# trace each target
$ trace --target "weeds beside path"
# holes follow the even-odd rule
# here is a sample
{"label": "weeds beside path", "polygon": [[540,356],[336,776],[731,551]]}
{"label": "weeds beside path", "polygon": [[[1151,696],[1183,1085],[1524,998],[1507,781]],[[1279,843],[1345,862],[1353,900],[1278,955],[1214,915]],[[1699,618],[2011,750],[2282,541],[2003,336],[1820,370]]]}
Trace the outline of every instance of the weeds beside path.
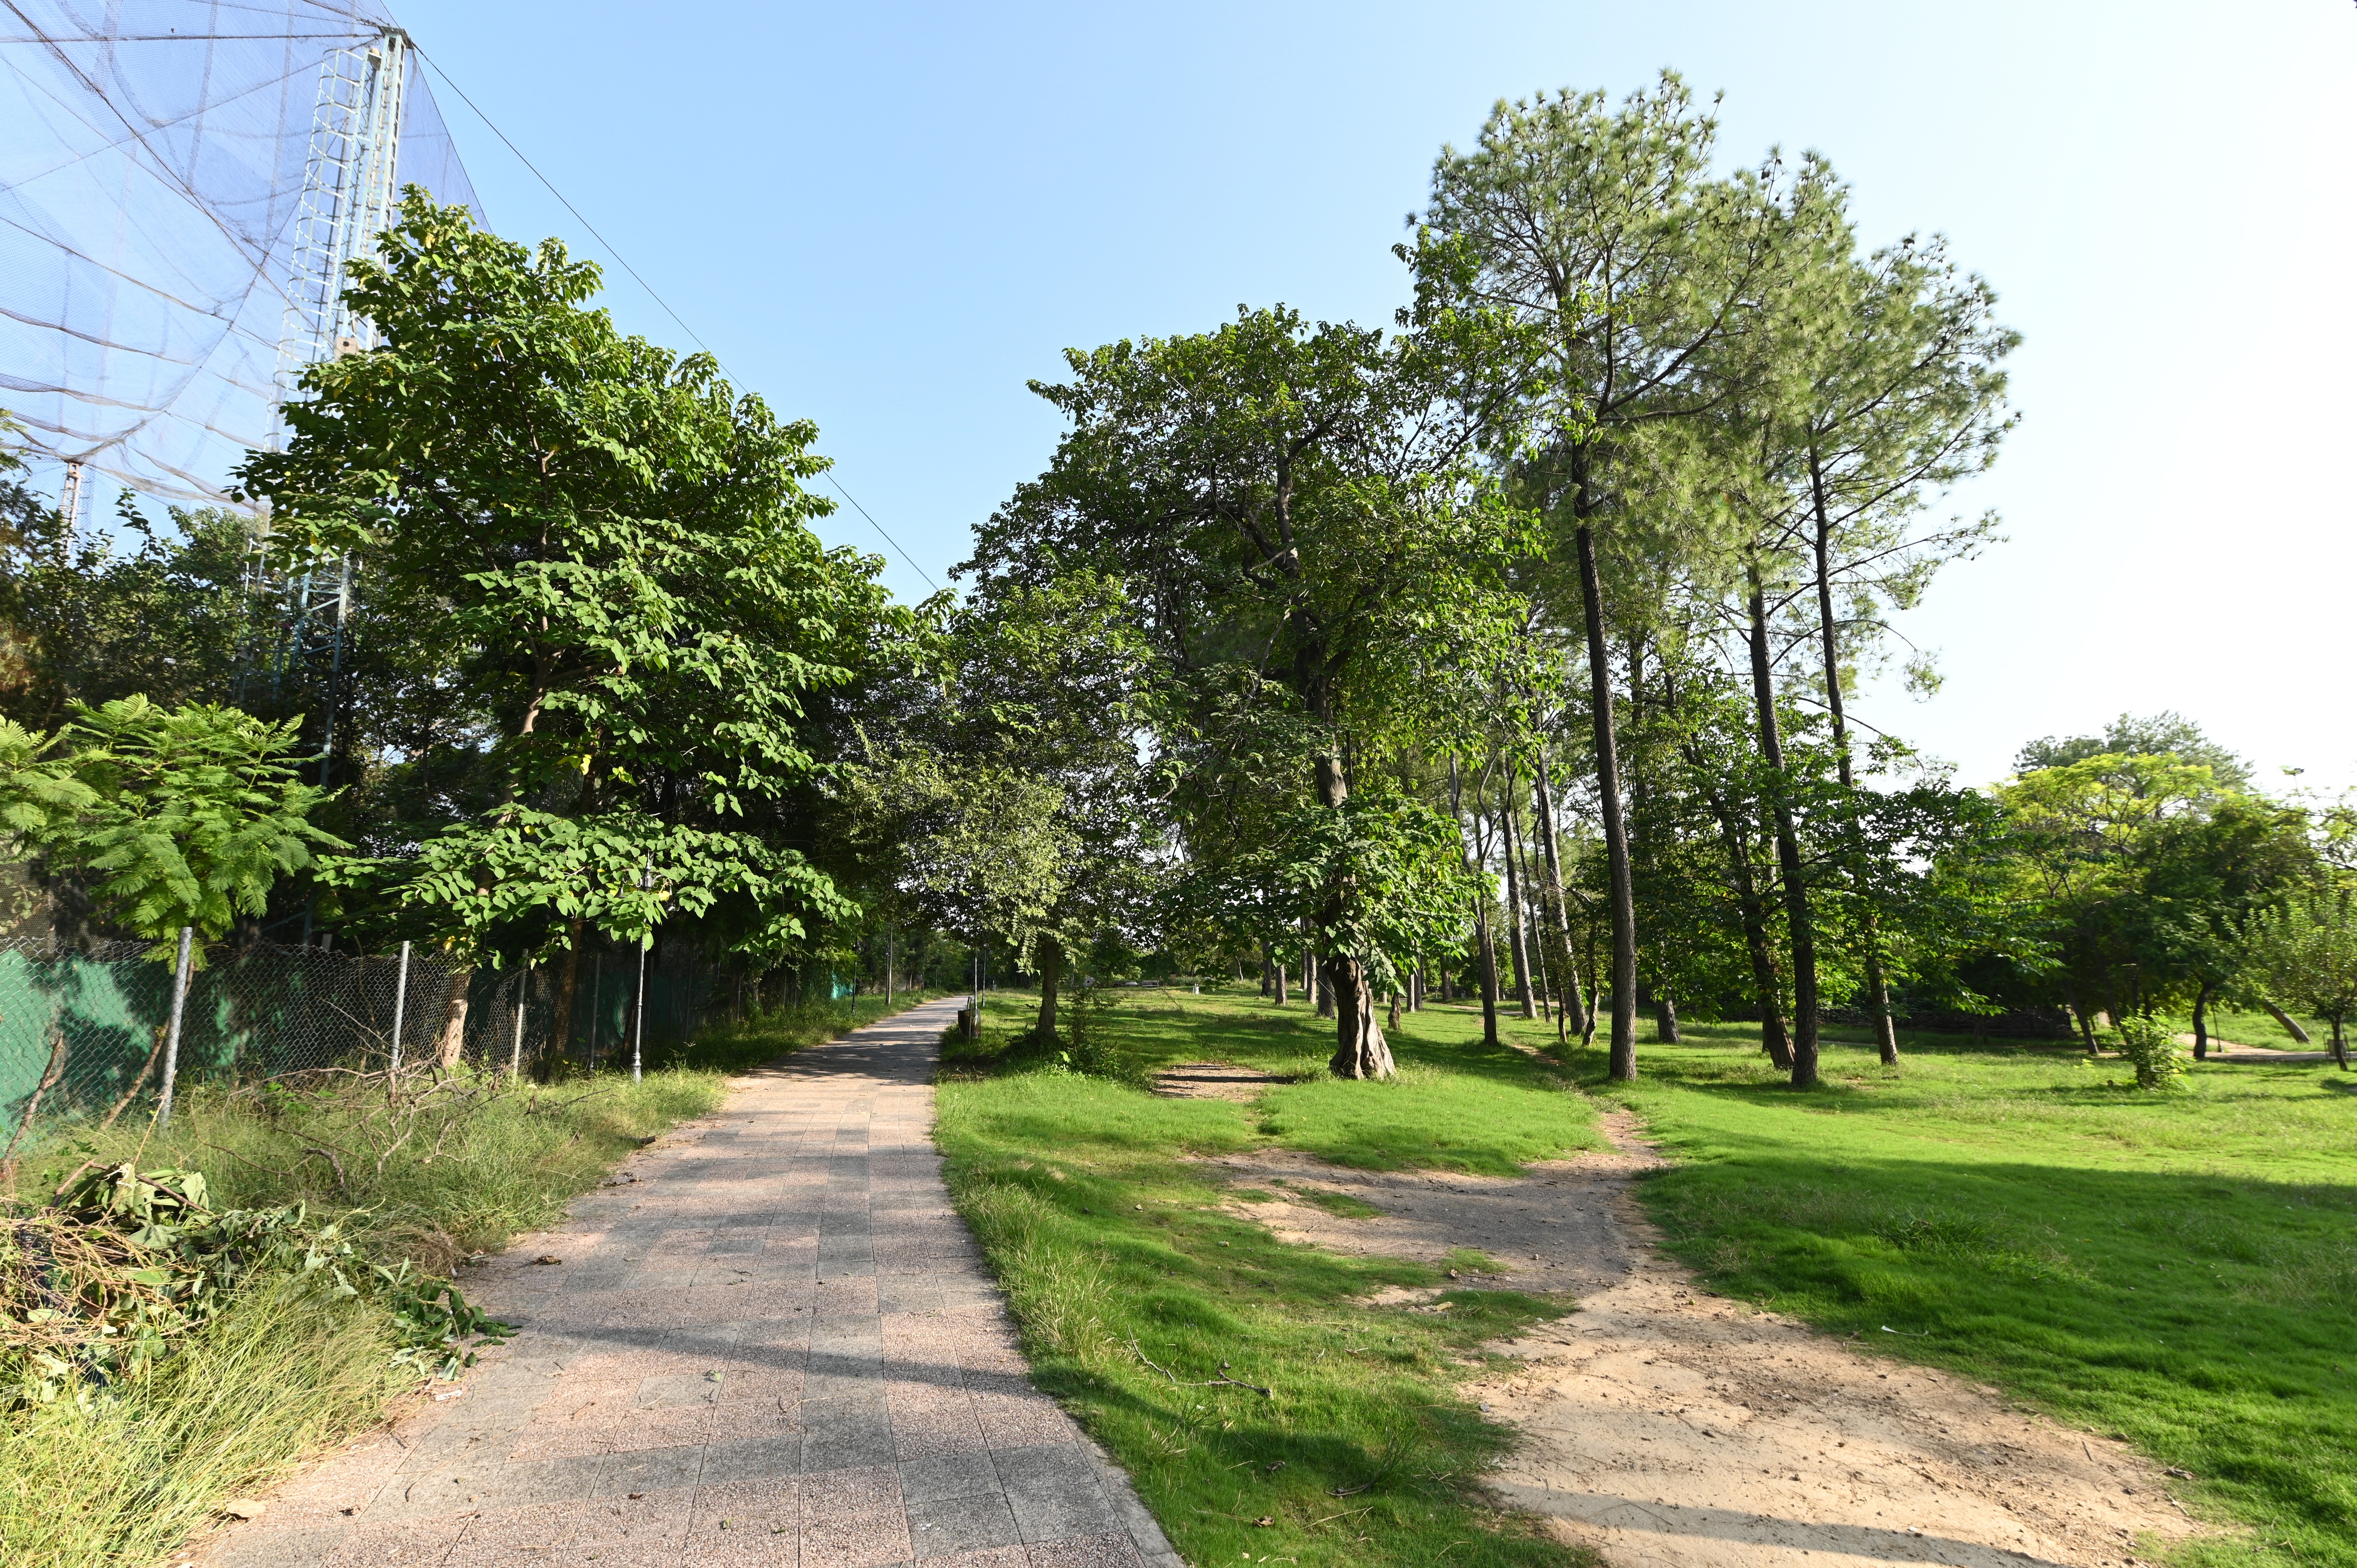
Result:
{"label": "weeds beside path", "polygon": [[[134,1127],[84,1138],[57,1138],[19,1166],[17,1202],[38,1202],[65,1172],[87,1159],[201,1170],[219,1208],[263,1208],[300,1202],[379,1262],[414,1261],[436,1273],[557,1219],[566,1204],[651,1137],[719,1103],[728,1073],[832,1036],[881,1014],[880,997],[804,1007],[706,1035],[635,1085],[622,1073],[539,1088],[486,1081],[428,1099],[398,1145],[387,1112],[325,1091],[199,1089],[184,1097],[168,1136]],[[315,1451],[369,1426],[417,1381],[390,1366],[391,1329],[380,1307],[255,1286],[212,1325],[144,1376],[102,1391],[84,1408],[70,1401],[0,1413],[0,1558],[15,1568],[149,1568],[230,1498],[263,1487]]]}

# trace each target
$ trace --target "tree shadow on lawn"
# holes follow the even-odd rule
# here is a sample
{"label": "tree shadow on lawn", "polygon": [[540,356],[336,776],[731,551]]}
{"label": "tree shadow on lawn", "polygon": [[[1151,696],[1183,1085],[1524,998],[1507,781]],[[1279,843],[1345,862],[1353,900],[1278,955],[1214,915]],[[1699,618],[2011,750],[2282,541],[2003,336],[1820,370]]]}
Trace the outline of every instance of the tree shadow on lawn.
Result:
{"label": "tree shadow on lawn", "polygon": [[[1253,1067],[1290,1066],[1310,1058],[1321,1063],[1334,1050],[1333,1020],[1321,1018],[1297,1002],[1282,1009],[1258,998],[1221,998],[1216,1005],[1178,1008],[1177,1016],[1137,1010],[1110,1014],[1104,1024],[1115,1032],[1122,1053],[1148,1071],[1177,1060],[1230,1058]],[[1405,1014],[1399,1031],[1385,1030],[1396,1058],[1522,1085],[1551,1076],[1551,1066],[1506,1043],[1489,1047],[1480,1039],[1478,1015],[1431,1012]]]}
{"label": "tree shadow on lawn", "polygon": [[[1897,1068],[1883,1067],[1869,1042],[1827,1039],[1824,1043],[1819,1083],[1798,1092],[1764,1055],[1750,1052],[1757,1038],[1732,1032],[1751,1026],[1716,1026],[1678,1045],[1641,1044],[1636,1092],[1665,1087],[1760,1106],[1838,1109],[1842,1113],[1917,1118],[1957,1096],[2028,1101],[2056,1109],[2103,1109],[2149,1117],[2221,1107],[2286,1101],[2287,1096],[2326,1092],[2337,1080],[2309,1064],[2189,1064],[2196,1077],[2169,1092],[2138,1088],[2132,1065],[2115,1055],[2092,1058],[2072,1046],[2023,1050],[2015,1042],[1941,1040],[1934,1049],[1905,1046]],[[1603,1049],[1574,1044],[1548,1053],[1590,1090],[1626,1092],[1606,1078],[1607,1058]],[[1988,1069],[1986,1077],[1955,1077],[1955,1069]],[[1910,1075],[1910,1063],[1933,1068],[1932,1073]],[[2056,1070],[2070,1072],[2072,1081],[2055,1081]],[[2337,1092],[2357,1090],[2356,1080]]]}

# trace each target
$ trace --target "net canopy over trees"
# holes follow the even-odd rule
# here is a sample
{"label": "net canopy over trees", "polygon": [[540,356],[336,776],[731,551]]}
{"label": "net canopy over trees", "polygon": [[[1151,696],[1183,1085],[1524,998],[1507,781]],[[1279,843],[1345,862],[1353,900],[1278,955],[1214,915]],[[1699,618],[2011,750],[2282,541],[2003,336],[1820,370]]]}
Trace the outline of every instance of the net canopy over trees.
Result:
{"label": "net canopy over trees", "polygon": [[[27,428],[37,485],[54,489],[48,463],[81,462],[135,489],[177,500],[220,500],[244,450],[275,445],[285,343],[306,228],[307,182],[317,228],[318,161],[338,156],[353,82],[395,20],[378,0],[253,0],[204,6],[176,0],[16,0],[0,19],[0,401]],[[400,109],[393,185],[420,184],[447,203],[475,206],[475,194],[413,48],[393,53],[389,95]]]}

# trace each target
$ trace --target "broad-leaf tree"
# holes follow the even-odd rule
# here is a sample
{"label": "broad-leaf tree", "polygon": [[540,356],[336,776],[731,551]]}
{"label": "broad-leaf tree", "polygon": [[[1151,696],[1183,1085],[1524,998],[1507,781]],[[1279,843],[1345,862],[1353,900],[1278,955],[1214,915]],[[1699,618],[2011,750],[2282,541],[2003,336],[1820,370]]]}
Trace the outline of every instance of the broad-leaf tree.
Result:
{"label": "broad-leaf tree", "polygon": [[1397,340],[1349,325],[1310,325],[1283,308],[1252,311],[1212,333],[1121,343],[1068,355],[1071,381],[1034,386],[1070,423],[1049,471],[1019,490],[984,527],[965,572],[1033,588],[1076,570],[1123,586],[1123,613],[1143,657],[1159,758],[1188,822],[1188,853],[1213,864],[1267,847],[1228,831],[1241,817],[1293,845],[1285,862],[1327,868],[1318,927],[1338,1014],[1337,1074],[1385,1077],[1394,1070],[1373,1004],[1383,957],[1365,944],[1383,926],[1364,907],[1387,893],[1346,874],[1350,858],[1326,853],[1289,800],[1340,813],[1352,796],[1354,762],[1427,717],[1435,668],[1475,659],[1505,633],[1511,605],[1494,590],[1500,566],[1521,544],[1518,522],[1479,481],[1469,461],[1480,423],[1459,413],[1448,394],[1489,348],[1479,316],[1442,315]]}
{"label": "broad-leaf tree", "polygon": [[475,228],[464,208],[438,206],[413,188],[372,259],[351,263],[349,302],[378,328],[379,348],[311,366],[288,410],[285,451],[253,453],[240,473],[246,495],[271,505],[274,545],[292,561],[354,556],[380,620],[413,628],[479,725],[463,786],[443,792],[445,819],[339,873],[384,888],[436,934],[475,954],[566,952],[556,1026],[566,1028],[584,929],[636,942],[672,910],[723,916],[737,948],[780,950],[803,937],[808,917],[843,912],[840,894],[785,833],[779,804],[817,768],[804,734],[813,698],[847,678],[882,610],[869,564],[822,548],[808,525],[828,507],[802,486],[822,469],[810,424],[780,422],[758,397],[736,395],[707,355],[682,358],[617,330],[592,301],[599,274],[551,240],[533,252]]}

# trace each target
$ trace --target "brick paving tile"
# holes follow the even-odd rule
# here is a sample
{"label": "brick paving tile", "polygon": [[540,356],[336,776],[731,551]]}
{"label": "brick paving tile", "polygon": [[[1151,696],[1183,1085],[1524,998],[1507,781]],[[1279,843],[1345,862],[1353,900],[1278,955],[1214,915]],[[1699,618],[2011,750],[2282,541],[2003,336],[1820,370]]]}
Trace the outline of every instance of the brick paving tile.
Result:
{"label": "brick paving tile", "polygon": [[585,1195],[561,1230],[523,1239],[469,1275],[468,1294],[524,1331],[485,1357],[458,1398],[429,1402],[282,1487],[263,1519],[220,1531],[199,1545],[203,1568],[503,1568],[592,1562],[606,1568],[1183,1568],[1124,1477],[1030,1381],[1001,1296],[948,1199],[931,1138],[934,1045],[958,1004],[933,1003],[739,1079],[725,1106],[633,1159],[634,1182]]}

